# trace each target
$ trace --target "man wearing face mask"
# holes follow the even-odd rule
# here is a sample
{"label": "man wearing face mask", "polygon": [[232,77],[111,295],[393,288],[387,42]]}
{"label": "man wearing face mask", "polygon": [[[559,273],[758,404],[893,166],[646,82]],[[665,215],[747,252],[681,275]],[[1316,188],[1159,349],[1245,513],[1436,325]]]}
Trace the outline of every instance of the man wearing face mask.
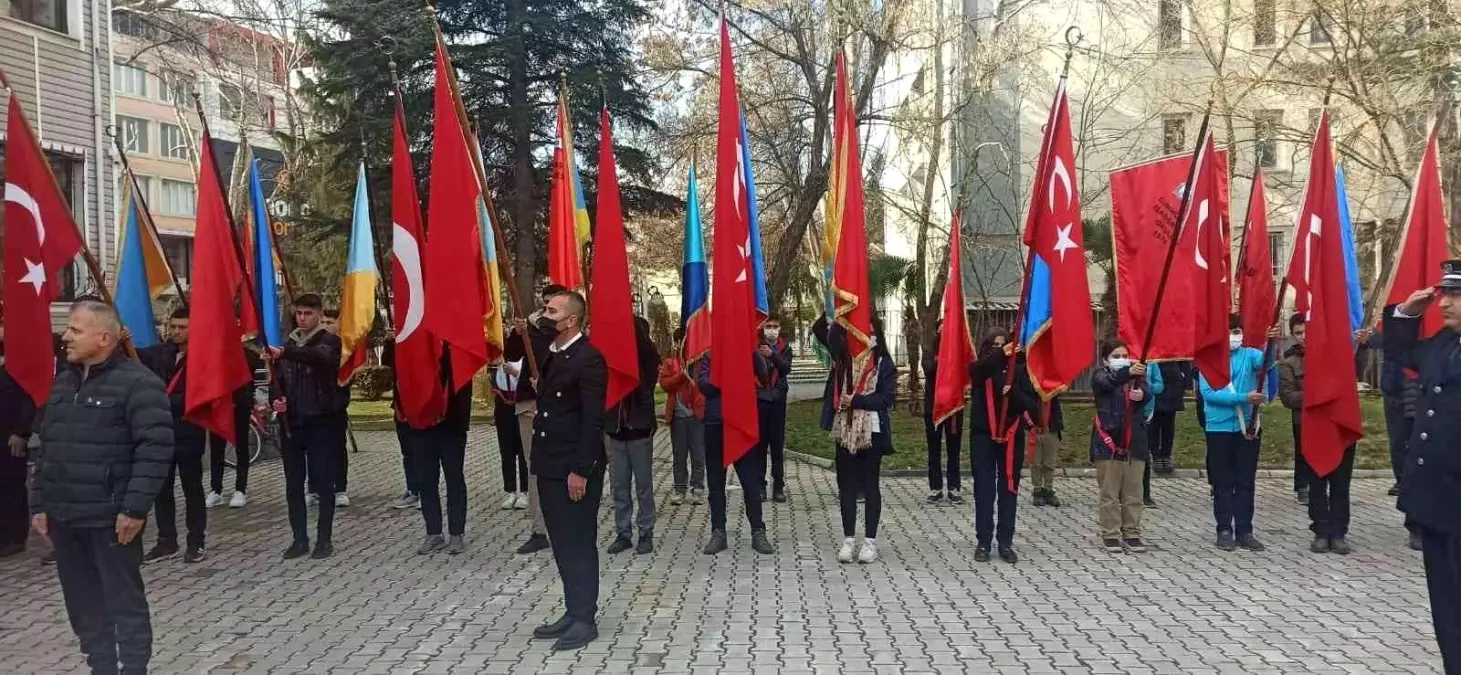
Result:
{"label": "man wearing face mask", "polygon": [[597,528],[606,461],[602,422],[607,385],[607,368],[601,353],[582,335],[586,306],[581,294],[566,291],[552,297],[537,324],[554,338],[535,385],[538,395],[530,469],[535,477],[547,533],[564,588],[565,614],[556,621],[536,628],[534,637],[555,640],[554,651],[577,650],[598,638],[595,620],[598,592]]}
{"label": "man wearing face mask", "polygon": [[[529,346],[540,372],[549,355],[555,333],[540,326],[550,299],[568,290],[561,285],[549,284],[542,289],[539,296],[543,306],[525,319],[516,319],[504,346],[504,362],[502,368],[506,376],[518,378],[514,405],[523,449],[528,455],[528,471],[532,472],[532,450],[538,395],[531,377],[532,369],[528,364]],[[526,501],[530,522],[530,536],[515,552],[523,556],[550,548],[537,491],[537,480],[529,480]]]}
{"label": "man wearing face mask", "polygon": [[[773,316],[767,319],[763,325],[762,341],[757,350],[757,359],[761,362],[756,372],[765,374],[757,376],[757,398],[761,439],[753,452],[763,453],[769,461],[772,480],[772,499],[777,503],[786,502],[784,459],[785,428],[789,387],[788,380],[791,371],[792,351],[788,342],[782,337],[780,320]],[[767,497],[763,490],[761,497],[763,503]]]}
{"label": "man wearing face mask", "polygon": [[[1261,429],[1256,428],[1256,411],[1268,398],[1258,388],[1265,358],[1262,351],[1244,346],[1240,319],[1235,315],[1230,318],[1230,383],[1221,389],[1212,388],[1205,374],[1199,377],[1199,389],[1205,411],[1205,427],[1207,442],[1207,464],[1213,491],[1213,507],[1216,524],[1216,547],[1229,552],[1239,547],[1261,552],[1265,547],[1253,534],[1255,487],[1261,441]],[[1278,337],[1273,329],[1270,338]]]}

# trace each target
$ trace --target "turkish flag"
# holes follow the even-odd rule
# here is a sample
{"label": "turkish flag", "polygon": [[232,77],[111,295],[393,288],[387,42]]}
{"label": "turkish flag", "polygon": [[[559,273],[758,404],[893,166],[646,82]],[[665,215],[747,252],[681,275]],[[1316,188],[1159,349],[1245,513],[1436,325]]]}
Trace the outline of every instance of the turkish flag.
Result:
{"label": "turkish flag", "polygon": [[407,424],[416,429],[426,429],[437,423],[445,414],[446,398],[441,376],[442,343],[428,330],[424,329],[426,281],[422,258],[424,233],[412,160],[406,134],[404,114],[397,93],[393,135],[392,184],[392,296],[395,339],[394,354],[394,372],[397,389],[396,407]]}
{"label": "turkish flag", "polygon": [[937,368],[932,405],[932,417],[935,424],[939,424],[963,409],[970,384],[968,365],[975,360],[975,352],[970,337],[964,299],[962,277],[961,231],[962,223],[961,215],[956,214],[950,231],[948,280],[943,292],[942,304],[943,320],[937,357],[939,363],[949,365]]}
{"label": "turkish flag", "polygon": [[758,325],[754,296],[753,267],[750,255],[747,191],[740,147],[739,107],[727,23],[722,19],[720,29],[720,81],[716,165],[712,302],[711,381],[721,392],[724,437],[723,454],[726,466],[741,458],[759,439],[753,358],[757,342],[754,333]]}
{"label": "turkish flag", "polygon": [[604,356],[608,373],[605,408],[611,408],[640,385],[637,339],[635,329],[623,219],[608,110],[604,108],[601,112],[601,138],[594,254],[592,263],[590,293],[590,306],[594,309],[589,340]]}
{"label": "turkish flag", "polygon": [[1305,262],[1308,269],[1309,313],[1304,359],[1310,366],[1305,372],[1302,414],[1302,448],[1305,458],[1319,476],[1327,476],[1339,466],[1346,448],[1364,436],[1357,390],[1347,284],[1329,121],[1327,111],[1321,118],[1314,140],[1306,198],[1300,214],[1300,233],[1306,241],[1308,253]]}
{"label": "turkish flag", "polygon": [[429,229],[425,249],[424,268],[432,270],[432,281],[425,290],[425,326],[444,343],[451,346],[452,390],[456,391],[470,384],[472,378],[490,359],[483,326],[490,306],[485,263],[478,220],[481,190],[460,116],[454,78],[445,49],[438,38],[436,49],[435,107],[428,216]]}
{"label": "turkish flag", "polygon": [[[1451,257],[1449,253],[1449,227],[1446,220],[1446,204],[1442,193],[1438,157],[1438,128],[1433,126],[1416,178],[1401,243],[1401,251],[1392,273],[1386,304],[1391,305],[1403,303],[1413,291],[1434,286],[1440,282],[1442,263]],[[1439,302],[1431,304],[1422,317],[1422,337],[1433,335],[1443,327]]]}
{"label": "turkish flag", "polygon": [[[1196,170],[1188,188],[1189,196],[1180,231],[1179,255],[1186,250],[1191,250],[1191,273],[1194,364],[1215,390],[1226,387],[1230,381],[1230,349],[1228,340],[1231,299],[1226,262],[1227,238],[1221,223],[1225,216],[1224,205],[1219,199],[1222,189],[1218,177],[1226,174],[1226,163],[1220,163],[1210,131],[1196,152]],[[1190,247],[1184,245],[1190,236],[1192,243]]]}
{"label": "turkish flag", "polygon": [[8,100],[7,149],[5,158],[4,259],[3,307],[6,330],[4,335],[5,369],[38,405],[43,405],[48,397],[55,375],[55,356],[49,309],[50,302],[59,295],[58,273],[73,261],[84,245],[65,198],[29,126],[17,95],[12,89]]}
{"label": "turkish flag", "polygon": [[1268,342],[1267,332],[1273,321],[1277,301],[1268,230],[1266,192],[1261,166],[1254,175],[1244,233],[1244,247],[1237,272],[1238,292],[1238,310],[1244,335],[1244,346],[1260,349],[1265,349]]}
{"label": "turkish flag", "polygon": [[185,395],[184,419],[195,426],[205,428],[232,443],[238,442],[233,399],[234,392],[250,384],[253,377],[245,359],[242,344],[244,332],[235,313],[235,302],[248,293],[243,268],[234,242],[223,189],[219,182],[209,133],[202,136],[194,241],[194,268],[190,296],[189,356],[184,363],[188,384]]}

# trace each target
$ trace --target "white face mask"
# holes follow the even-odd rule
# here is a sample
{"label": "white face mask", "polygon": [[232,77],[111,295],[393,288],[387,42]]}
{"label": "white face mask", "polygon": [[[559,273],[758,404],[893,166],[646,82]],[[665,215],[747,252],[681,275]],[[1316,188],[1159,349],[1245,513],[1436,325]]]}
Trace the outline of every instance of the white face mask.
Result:
{"label": "white face mask", "polygon": [[1230,334],[1229,342],[1231,350],[1238,350],[1243,344],[1243,333],[1238,333]]}
{"label": "white face mask", "polygon": [[779,337],[779,330],[764,330],[763,333],[764,339],[769,343],[773,343],[777,341]]}
{"label": "white face mask", "polygon": [[1114,370],[1119,370],[1130,367],[1132,362],[1130,358],[1117,358],[1113,357],[1108,359],[1108,366]]}

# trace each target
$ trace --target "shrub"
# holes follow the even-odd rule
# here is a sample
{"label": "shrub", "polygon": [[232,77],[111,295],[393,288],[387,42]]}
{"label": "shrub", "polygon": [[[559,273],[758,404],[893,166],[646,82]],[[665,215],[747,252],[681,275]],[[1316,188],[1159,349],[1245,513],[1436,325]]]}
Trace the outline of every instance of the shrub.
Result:
{"label": "shrub", "polygon": [[394,374],[391,368],[379,365],[368,365],[360,368],[354,375],[352,381],[352,398],[358,400],[375,401],[383,399],[394,388]]}

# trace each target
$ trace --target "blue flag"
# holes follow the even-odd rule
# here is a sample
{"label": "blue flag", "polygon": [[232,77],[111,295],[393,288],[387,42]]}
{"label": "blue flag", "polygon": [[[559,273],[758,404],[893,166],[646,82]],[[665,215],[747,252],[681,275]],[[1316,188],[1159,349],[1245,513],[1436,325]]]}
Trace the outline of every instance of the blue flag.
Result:
{"label": "blue flag", "polygon": [[265,343],[271,347],[284,347],[285,339],[281,318],[281,305],[278,295],[276,257],[272,241],[271,224],[258,169],[258,160],[254,159],[249,166],[250,217],[252,222],[253,258],[251,262],[253,269],[254,292],[263,321],[262,330]]}
{"label": "blue flag", "polygon": [[143,226],[141,206],[134,193],[131,174],[125,178],[123,215],[124,226],[113,290],[115,307],[123,324],[131,333],[133,345],[138,348],[153,346],[159,341],[152,301],[172,286],[171,275],[166,259],[151,230]]}
{"label": "blue flag", "polygon": [[766,281],[764,257],[759,226],[759,207],[752,167],[748,129],[745,115],[743,109],[740,113],[740,123],[741,157],[744,180],[747,190],[749,240],[752,269],[755,285],[755,307],[762,321],[769,316],[769,304]]}
{"label": "blue flag", "polygon": [[1336,167],[1336,177],[1339,215],[1342,232],[1342,245],[1345,264],[1345,272],[1351,332],[1360,330],[1363,326],[1365,318],[1364,300],[1360,286],[1356,247],[1346,185],[1345,174],[1342,165]]}

